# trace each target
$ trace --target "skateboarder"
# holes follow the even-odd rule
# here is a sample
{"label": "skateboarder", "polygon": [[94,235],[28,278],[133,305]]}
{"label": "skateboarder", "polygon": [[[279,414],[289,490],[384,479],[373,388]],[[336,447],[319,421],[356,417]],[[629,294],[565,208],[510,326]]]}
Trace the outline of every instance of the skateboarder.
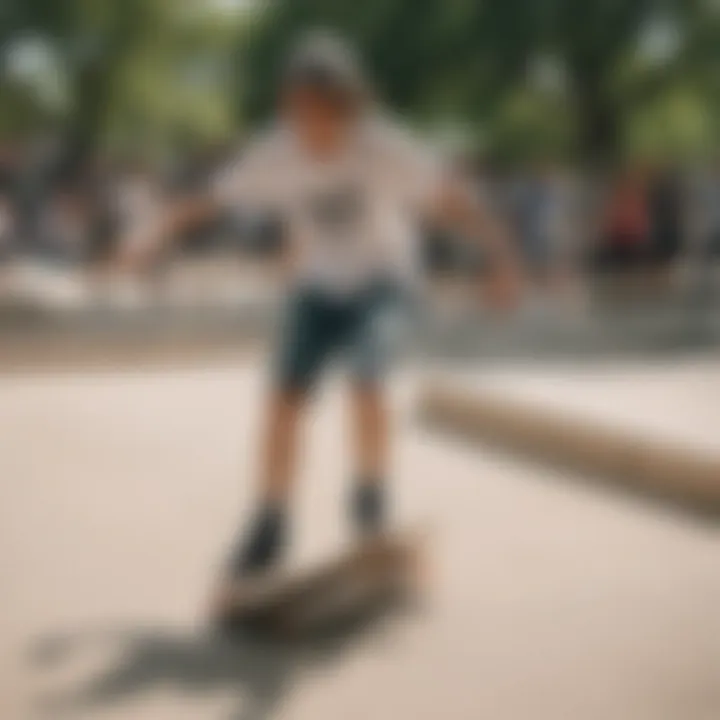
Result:
{"label": "skateboarder", "polygon": [[451,176],[441,162],[410,134],[380,111],[353,50],[336,36],[312,34],[299,42],[289,57],[280,89],[277,118],[215,182],[209,195],[170,209],[165,219],[149,231],[152,242],[129,243],[133,247],[160,249],[178,230],[227,206],[251,205],[278,212],[289,231],[288,298],[284,332],[275,356],[274,382],[269,401],[258,505],[231,557],[230,579],[265,572],[281,558],[287,543],[289,491],[295,467],[298,422],[311,390],[331,357],[341,353],[350,365],[358,466],[349,508],[352,521],[362,535],[382,529],[387,520],[385,489],[388,430],[383,383],[387,367],[388,318],[418,274],[417,225],[428,216],[447,219],[471,237],[482,237],[494,269],[494,297],[502,302],[511,302],[516,294],[518,276],[515,256],[500,226],[461,181]]}

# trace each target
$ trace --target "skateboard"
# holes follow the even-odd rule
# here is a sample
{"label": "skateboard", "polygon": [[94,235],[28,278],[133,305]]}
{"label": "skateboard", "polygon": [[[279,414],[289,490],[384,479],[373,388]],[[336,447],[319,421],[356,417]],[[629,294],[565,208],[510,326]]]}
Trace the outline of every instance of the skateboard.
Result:
{"label": "skateboard", "polygon": [[426,533],[420,530],[385,533],[364,541],[342,556],[317,565],[304,571],[278,571],[256,579],[245,579],[221,585],[213,600],[211,614],[217,626],[224,630],[245,632],[277,639],[293,639],[322,633],[418,599],[424,588],[423,562]]}

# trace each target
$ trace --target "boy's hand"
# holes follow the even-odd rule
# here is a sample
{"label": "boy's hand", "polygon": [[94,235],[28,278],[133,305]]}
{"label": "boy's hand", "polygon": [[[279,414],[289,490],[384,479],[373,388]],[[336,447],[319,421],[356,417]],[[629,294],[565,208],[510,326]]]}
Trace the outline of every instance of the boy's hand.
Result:
{"label": "boy's hand", "polygon": [[447,183],[443,188],[434,207],[436,217],[444,219],[467,236],[476,240],[482,244],[494,266],[490,277],[482,285],[482,296],[493,307],[503,311],[513,311],[520,302],[523,285],[523,273],[522,264],[515,250],[513,240],[505,224],[472,189],[472,185],[461,178]]}
{"label": "boy's hand", "polygon": [[202,196],[194,198],[185,199],[169,207],[139,232],[126,238],[121,244],[118,263],[120,271],[129,273],[141,271],[147,268],[150,263],[169,247],[180,232],[196,225],[213,216],[219,210],[211,198]]}

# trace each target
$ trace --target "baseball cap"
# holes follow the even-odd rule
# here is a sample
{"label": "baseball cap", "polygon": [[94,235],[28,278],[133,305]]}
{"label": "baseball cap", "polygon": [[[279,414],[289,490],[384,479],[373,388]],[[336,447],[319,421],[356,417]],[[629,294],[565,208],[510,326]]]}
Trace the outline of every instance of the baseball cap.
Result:
{"label": "baseball cap", "polygon": [[292,48],[285,67],[284,82],[289,85],[306,85],[352,99],[358,99],[367,93],[368,85],[359,56],[353,46],[337,34],[324,30],[313,30],[302,35]]}

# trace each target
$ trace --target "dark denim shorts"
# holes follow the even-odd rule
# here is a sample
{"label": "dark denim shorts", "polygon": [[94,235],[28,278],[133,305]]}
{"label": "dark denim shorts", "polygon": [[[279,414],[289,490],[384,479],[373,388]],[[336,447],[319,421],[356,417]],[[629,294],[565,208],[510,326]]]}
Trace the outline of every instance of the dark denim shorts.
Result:
{"label": "dark denim shorts", "polygon": [[295,290],[288,300],[276,357],[276,381],[281,390],[304,391],[312,387],[321,373],[334,358],[340,357],[348,364],[353,380],[362,384],[372,384],[382,381],[392,360],[402,328],[403,300],[401,291],[391,284],[377,283],[349,296],[336,296],[318,289],[306,288]]}

